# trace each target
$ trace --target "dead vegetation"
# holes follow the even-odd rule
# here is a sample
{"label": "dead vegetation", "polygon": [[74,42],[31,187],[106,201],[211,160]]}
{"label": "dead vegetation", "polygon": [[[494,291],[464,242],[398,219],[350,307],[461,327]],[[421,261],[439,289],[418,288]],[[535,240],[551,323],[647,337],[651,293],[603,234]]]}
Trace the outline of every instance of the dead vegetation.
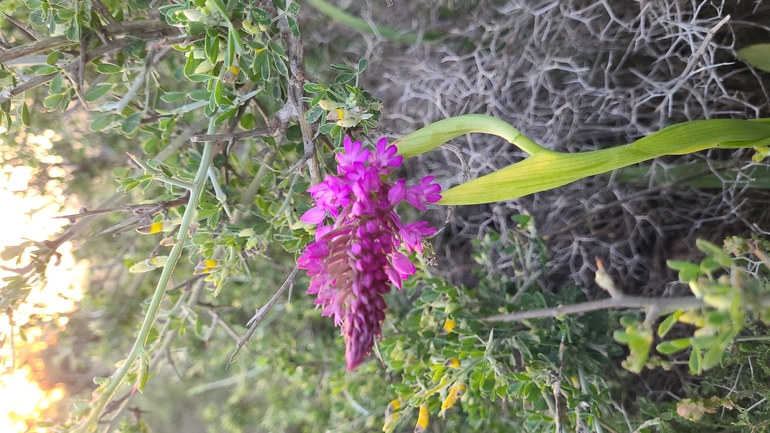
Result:
{"label": "dead vegetation", "polygon": [[[335,25],[309,30],[333,58],[370,58],[365,84],[384,104],[384,127],[395,132],[409,132],[438,119],[466,113],[485,113],[504,119],[545,147],[573,152],[624,144],[672,124],[690,120],[725,117],[753,118],[768,114],[767,78],[736,58],[735,50],[749,44],[770,40],[770,5],[759,1],[509,0],[418,2],[395,1],[391,8],[382,0],[337,3],[372,23],[406,31],[439,33],[441,42],[401,45]],[[767,192],[729,186],[697,190],[675,181],[659,185],[645,178],[631,183],[609,176],[597,176],[551,191],[501,203],[456,209],[436,247],[441,261],[440,272],[456,282],[469,281],[468,240],[479,237],[487,227],[502,231],[513,227],[510,215],[526,212],[534,216],[539,232],[547,237],[551,258],[548,272],[541,283],[550,290],[575,283],[594,293],[595,257],[602,257],[615,280],[629,293],[660,296],[676,290],[673,273],[665,267],[665,259],[688,257],[697,236],[719,243],[724,236],[767,228]],[[517,161],[524,155],[498,138],[475,135],[453,143],[462,152],[463,163],[451,147],[419,158],[412,167],[416,174],[436,174],[446,186],[457,184],[466,176],[474,178]],[[709,167],[718,175],[725,169],[714,167],[714,161],[724,161],[732,171],[750,168],[749,152],[712,151],[684,158],[671,157],[655,161],[651,168],[658,174],[680,164],[692,164],[692,174]],[[339,53],[331,40],[354,40],[349,52]]]}

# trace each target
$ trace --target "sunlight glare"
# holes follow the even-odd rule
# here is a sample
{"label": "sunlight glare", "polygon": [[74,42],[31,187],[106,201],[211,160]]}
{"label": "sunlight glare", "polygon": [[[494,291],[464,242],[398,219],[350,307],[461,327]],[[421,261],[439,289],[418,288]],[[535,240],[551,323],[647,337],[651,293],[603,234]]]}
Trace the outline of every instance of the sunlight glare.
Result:
{"label": "sunlight glare", "polygon": [[[17,245],[27,239],[40,241],[51,238],[68,224],[67,220],[50,218],[63,212],[76,212],[78,206],[71,197],[66,204],[59,181],[49,181],[45,196],[30,192],[27,185],[33,179],[33,170],[28,167],[0,166],[0,206],[4,211],[0,215],[0,251],[6,246]],[[0,359],[5,359],[5,363],[0,365],[0,433],[20,433],[34,430],[33,426],[50,406],[64,397],[64,389],[59,386],[47,391],[41,389],[37,381],[45,377],[43,361],[34,359],[24,366],[19,359],[12,374],[10,344],[5,344],[0,350]],[[58,266],[49,265],[46,273],[47,283],[43,288],[38,287],[30,292],[26,302],[12,315],[16,326],[28,324],[33,315],[43,317],[43,321],[55,320],[60,327],[65,326],[69,318],[57,316],[73,311],[82,297],[88,263],[84,261],[76,262],[72,254],[73,246],[68,242],[61,245],[57,250],[61,255],[61,261]],[[26,329],[27,342],[22,341],[17,332],[13,332],[17,354],[23,349],[32,354],[38,353],[48,346],[42,339],[43,331],[38,325]],[[44,135],[32,136],[26,142],[34,146],[36,155],[41,161],[52,162],[61,157],[48,154],[47,150],[52,148],[53,131],[45,131]],[[6,336],[11,335],[7,316],[1,315],[0,320],[0,333]],[[11,268],[23,267],[29,261],[29,257],[23,255],[20,263],[0,261],[3,266]],[[10,271],[0,269],[0,278],[14,274]],[[62,175],[61,169],[51,169],[48,174]]]}

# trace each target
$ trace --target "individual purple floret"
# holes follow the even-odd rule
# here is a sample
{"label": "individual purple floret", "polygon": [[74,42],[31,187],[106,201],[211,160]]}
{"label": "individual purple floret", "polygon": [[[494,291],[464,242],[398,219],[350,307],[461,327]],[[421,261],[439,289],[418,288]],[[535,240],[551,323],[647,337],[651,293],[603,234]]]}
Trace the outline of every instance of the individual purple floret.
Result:
{"label": "individual purple floret", "polygon": [[[370,353],[376,337],[381,336],[381,326],[387,307],[383,295],[391,290],[391,283],[400,289],[403,281],[416,272],[415,267],[403,252],[423,251],[422,238],[436,231],[423,221],[404,225],[395,212],[396,206],[404,201],[422,210],[426,209],[425,204],[440,201],[440,186],[433,182],[433,176],[427,176],[415,185],[407,188],[404,179],[393,183],[383,179],[402,163],[402,156],[396,156],[397,148],[384,138],[378,141],[376,151],[362,148],[361,142],[352,142],[348,137],[344,143],[344,151],[337,154],[338,176],[328,176],[324,182],[308,189],[315,201],[314,206],[300,218],[304,222],[318,225],[316,239],[298,259],[298,266],[306,270],[311,279],[307,293],[318,295],[315,304],[323,306],[323,316],[334,316],[335,326],[341,326],[346,342],[347,370],[356,369]],[[332,225],[324,225],[328,216],[336,219]]]}

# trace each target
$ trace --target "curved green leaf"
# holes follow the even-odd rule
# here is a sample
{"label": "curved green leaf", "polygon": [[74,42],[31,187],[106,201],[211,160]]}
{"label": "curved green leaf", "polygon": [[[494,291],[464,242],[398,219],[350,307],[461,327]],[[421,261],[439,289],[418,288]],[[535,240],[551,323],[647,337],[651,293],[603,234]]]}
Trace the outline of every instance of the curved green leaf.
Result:
{"label": "curved green leaf", "polygon": [[[518,198],[529,194],[559,187],[583,178],[604,173],[664,155],[683,154],[715,147],[752,147],[770,141],[770,126],[762,120],[754,121],[727,119],[714,119],[674,125],[628,145],[607,149],[573,154],[561,153],[542,149],[523,161],[445,191],[439,204],[448,205],[480,204]],[[501,136],[511,141],[520,139],[523,135],[513,135],[514,127],[507,130],[498,123],[483,118],[488,116],[477,115],[443,120],[404,137],[399,143],[400,152],[405,156],[421,153],[450,139],[469,132],[486,132]],[[443,123],[457,119],[463,119],[452,123]]]}
{"label": "curved green leaf", "polygon": [[738,56],[752,66],[764,71],[770,72],[770,44],[765,43],[763,44],[757,44],[746,47],[737,51]]}
{"label": "curved green leaf", "polygon": [[546,150],[532,141],[515,128],[502,120],[486,115],[471,114],[444,119],[433,123],[401,138],[394,143],[398,148],[398,154],[407,158],[421,154],[433,149],[455,138],[471,133],[485,133],[500,136],[528,153],[533,155]]}

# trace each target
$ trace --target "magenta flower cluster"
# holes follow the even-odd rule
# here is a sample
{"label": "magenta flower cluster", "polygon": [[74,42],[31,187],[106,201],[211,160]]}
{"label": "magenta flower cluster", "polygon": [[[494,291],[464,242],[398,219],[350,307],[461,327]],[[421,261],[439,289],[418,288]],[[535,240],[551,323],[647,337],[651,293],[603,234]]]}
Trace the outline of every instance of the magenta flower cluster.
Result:
{"label": "magenta flower cluster", "polygon": [[[404,201],[424,211],[427,203],[436,203],[440,198],[440,186],[433,182],[434,176],[428,176],[409,188],[403,178],[393,183],[383,180],[402,163],[402,156],[396,156],[397,148],[384,138],[378,141],[376,151],[364,150],[360,142],[353,143],[349,138],[344,141],[344,151],[337,154],[338,176],[328,176],[324,182],[308,189],[315,201],[314,206],[301,217],[302,222],[317,224],[316,239],[298,259],[298,267],[305,269],[312,279],[307,293],[317,295],[316,304],[323,306],[323,316],[334,316],[335,326],[341,326],[346,343],[346,357],[348,371],[357,368],[371,352],[375,337],[381,336],[381,326],[387,307],[382,295],[391,291],[391,283],[401,289],[402,281],[415,273],[415,267],[404,253],[423,252],[422,237],[436,232],[424,221],[404,225],[394,209]],[[327,217],[332,217],[335,223],[326,225]]]}

